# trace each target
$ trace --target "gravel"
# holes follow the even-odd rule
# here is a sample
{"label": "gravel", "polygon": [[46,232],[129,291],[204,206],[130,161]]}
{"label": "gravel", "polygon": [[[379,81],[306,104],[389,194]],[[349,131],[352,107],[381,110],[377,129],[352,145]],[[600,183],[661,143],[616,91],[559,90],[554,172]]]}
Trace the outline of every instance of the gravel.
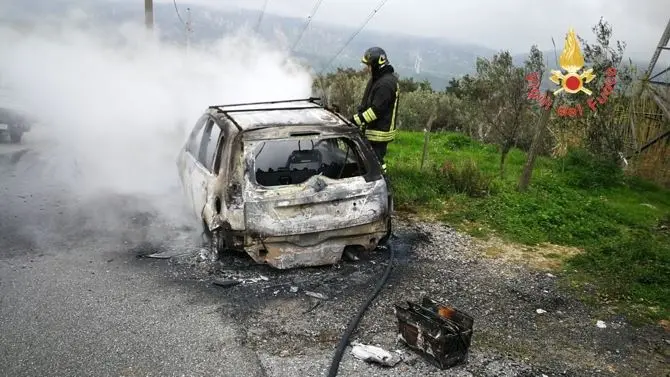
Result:
{"label": "gravel", "polygon": [[[364,363],[346,354],[340,368],[340,375],[418,376],[439,375],[440,371],[415,355],[397,340],[397,325],[392,306],[407,300],[418,301],[424,296],[452,305],[474,317],[475,329],[468,364],[449,369],[455,376],[657,376],[667,372],[667,350],[662,330],[653,326],[635,328],[620,316],[600,317],[562,288],[560,273],[538,270],[502,259],[487,257],[479,242],[444,225],[396,219],[396,239],[392,240],[397,253],[393,272],[385,288],[369,309],[351,340],[379,346],[389,351],[400,350],[411,360],[390,369]],[[222,317],[236,320],[246,332],[245,345],[259,353],[269,376],[287,376],[296,373],[316,375],[327,370],[335,347],[349,321],[383,273],[390,253],[382,249],[356,262],[344,262],[332,267],[279,271],[251,264],[244,255],[225,255],[219,264],[199,263],[191,258],[172,260],[170,270],[179,280],[200,282],[204,285],[220,277],[254,280],[258,282],[219,289],[228,304],[222,311]],[[605,329],[596,326],[597,321],[608,323]]]}
{"label": "gravel", "polygon": [[[380,278],[388,262],[389,252],[385,248],[363,255],[358,262],[344,261],[334,266],[281,271],[253,264],[247,255],[228,253],[217,263],[203,261],[199,231],[176,218],[160,215],[138,197],[104,194],[92,201],[79,201],[57,184],[51,188],[49,177],[30,154],[1,167],[0,245],[0,369],[15,375],[88,375],[113,376],[150,375],[325,376],[336,346],[349,321]],[[489,257],[481,243],[446,226],[397,217],[396,228],[394,269],[384,289],[373,303],[350,340],[401,352],[404,361],[389,369],[353,358],[348,349],[341,363],[339,376],[669,376],[669,334],[658,326],[633,327],[623,316],[587,307],[563,288],[561,272],[539,269],[500,257]],[[398,341],[393,305],[409,300],[419,302],[424,295],[454,306],[474,317],[474,334],[467,363],[444,372],[427,363]],[[44,180],[44,185],[24,185],[25,176]],[[175,256],[169,259],[137,258],[154,253]]]}

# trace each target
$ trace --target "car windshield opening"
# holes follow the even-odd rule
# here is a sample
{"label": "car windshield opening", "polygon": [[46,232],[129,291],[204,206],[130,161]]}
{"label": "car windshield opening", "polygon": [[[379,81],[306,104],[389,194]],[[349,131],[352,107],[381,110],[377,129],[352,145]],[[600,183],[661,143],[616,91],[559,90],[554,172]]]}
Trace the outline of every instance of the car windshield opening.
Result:
{"label": "car windshield opening", "polygon": [[264,186],[275,186],[301,184],[313,176],[320,175],[333,179],[342,179],[365,175],[366,171],[360,154],[355,144],[351,139],[343,137],[317,139],[299,138],[267,140],[260,143],[253,152],[255,160],[255,178],[257,183]]}

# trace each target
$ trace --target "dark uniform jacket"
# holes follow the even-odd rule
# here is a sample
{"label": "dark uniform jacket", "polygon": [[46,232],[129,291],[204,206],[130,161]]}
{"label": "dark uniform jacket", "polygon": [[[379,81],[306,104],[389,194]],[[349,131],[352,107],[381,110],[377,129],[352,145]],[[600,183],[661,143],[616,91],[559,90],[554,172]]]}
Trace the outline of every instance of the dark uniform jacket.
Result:
{"label": "dark uniform jacket", "polygon": [[371,142],[390,142],[395,138],[396,124],[396,115],[399,96],[399,90],[398,79],[392,66],[388,65],[374,72],[366,87],[362,100],[357,113],[353,115],[353,120],[360,128],[365,130],[365,136]]}

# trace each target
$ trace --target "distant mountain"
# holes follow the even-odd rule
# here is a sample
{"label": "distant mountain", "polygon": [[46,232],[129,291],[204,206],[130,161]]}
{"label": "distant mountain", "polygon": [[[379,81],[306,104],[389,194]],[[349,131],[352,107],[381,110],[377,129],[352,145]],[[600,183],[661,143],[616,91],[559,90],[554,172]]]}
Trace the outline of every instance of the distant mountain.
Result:
{"label": "distant mountain", "polygon": [[[362,30],[327,68],[326,72],[339,67],[360,67],[360,57],[367,48],[376,45],[383,47],[388,53],[392,63],[401,76],[410,76],[420,81],[427,79],[436,89],[443,89],[450,78],[473,72],[477,56],[490,56],[496,51],[480,46],[449,43],[438,39],[388,34]],[[306,60],[316,71],[324,70],[325,66],[345,44],[355,30],[348,28],[314,22],[306,30],[295,49],[295,55]],[[247,10],[240,10],[224,12],[218,11],[194,10],[191,15],[194,23],[193,39],[196,43],[214,39],[243,27],[254,27],[259,17],[259,12]],[[265,38],[284,45],[289,48],[294,44],[305,24],[305,20],[265,14],[258,32]],[[165,12],[161,9],[156,10],[156,19],[159,24],[166,25],[176,17],[173,7]],[[173,22],[171,26],[176,26],[174,37],[185,38],[179,24]]]}
{"label": "distant mountain", "polygon": [[[417,81],[428,80],[436,91],[444,89],[450,79],[474,72],[477,57],[489,58],[500,51],[470,44],[461,44],[440,39],[374,32],[365,30],[358,34],[329,66],[325,67],[351,36],[354,30],[350,28],[314,22],[305,31],[293,54],[302,59],[317,71],[331,71],[338,67],[360,67],[360,57],[364,50],[373,45],[381,46],[386,50],[393,65],[401,76],[412,77]],[[181,1],[182,18],[186,18],[185,10],[189,5],[193,10],[191,16],[193,32],[190,41],[195,44],[206,43],[243,28],[253,29],[259,20],[260,11],[240,9],[222,11],[190,5]],[[133,19],[139,21],[144,19],[142,2],[92,2],[77,6],[98,20],[91,27],[116,24]],[[303,19],[264,14],[258,33],[265,38],[288,49],[294,44],[305,24]],[[24,19],[29,16],[54,17],[67,12],[69,4],[76,3],[71,0],[34,0],[30,2],[15,2],[5,17],[13,19]],[[184,25],[178,19],[173,5],[168,3],[154,3],[155,24],[160,28],[164,38],[180,43],[185,41]],[[550,68],[555,68],[554,51],[544,53],[545,58],[549,58]],[[518,54],[514,56],[515,63],[522,64],[528,54]]]}

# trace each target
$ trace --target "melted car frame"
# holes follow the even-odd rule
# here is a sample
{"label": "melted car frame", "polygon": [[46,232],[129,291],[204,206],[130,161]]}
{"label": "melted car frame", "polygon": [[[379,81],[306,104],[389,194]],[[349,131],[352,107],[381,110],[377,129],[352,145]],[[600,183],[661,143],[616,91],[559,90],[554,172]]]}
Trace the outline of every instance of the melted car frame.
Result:
{"label": "melted car frame", "polygon": [[391,232],[392,195],[376,156],[357,128],[337,114],[308,99],[210,107],[196,124],[178,158],[179,174],[183,189],[194,215],[201,221],[205,232],[212,244],[212,259],[217,259],[220,252],[227,249],[243,250],[258,263],[265,263],[280,269],[338,263],[347,247],[370,250],[387,241]]}

